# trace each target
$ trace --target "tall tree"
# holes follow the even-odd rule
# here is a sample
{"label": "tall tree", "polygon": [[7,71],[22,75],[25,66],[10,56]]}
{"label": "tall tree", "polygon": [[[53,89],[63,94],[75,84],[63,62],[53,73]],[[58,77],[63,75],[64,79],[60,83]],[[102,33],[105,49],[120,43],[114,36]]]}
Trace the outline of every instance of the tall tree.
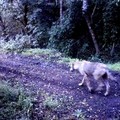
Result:
{"label": "tall tree", "polygon": [[62,25],[62,21],[63,11],[62,7],[63,9],[63,0],[60,0],[60,25]]}
{"label": "tall tree", "polygon": [[98,45],[97,40],[96,40],[94,32],[91,26],[91,22],[89,14],[88,5],[89,7],[89,1],[91,0],[83,0],[82,11],[85,19],[88,27],[89,29],[90,35],[91,33],[92,41],[93,41],[96,52],[96,55],[99,55],[100,51]]}

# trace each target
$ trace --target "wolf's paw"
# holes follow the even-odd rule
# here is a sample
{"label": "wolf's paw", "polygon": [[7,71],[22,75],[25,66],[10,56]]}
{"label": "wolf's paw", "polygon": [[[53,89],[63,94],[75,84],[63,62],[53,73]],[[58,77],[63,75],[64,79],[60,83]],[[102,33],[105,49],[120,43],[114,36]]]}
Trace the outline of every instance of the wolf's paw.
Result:
{"label": "wolf's paw", "polygon": [[89,92],[92,94],[96,93],[95,92],[92,88]]}
{"label": "wolf's paw", "polygon": [[77,85],[82,86],[83,86],[83,83],[80,83]]}
{"label": "wolf's paw", "polygon": [[107,92],[103,94],[105,95],[103,96],[108,96],[108,92]]}

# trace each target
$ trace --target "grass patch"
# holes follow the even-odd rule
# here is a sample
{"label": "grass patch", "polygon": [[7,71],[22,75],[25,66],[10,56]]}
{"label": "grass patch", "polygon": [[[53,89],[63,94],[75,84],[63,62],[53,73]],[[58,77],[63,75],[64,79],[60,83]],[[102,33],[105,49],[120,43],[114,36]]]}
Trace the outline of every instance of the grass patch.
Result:
{"label": "grass patch", "polygon": [[27,56],[31,55],[37,57],[41,56],[43,58],[41,59],[56,61],[54,60],[59,60],[57,59],[61,58],[61,53],[53,49],[44,49],[36,48],[34,49],[27,49],[22,52],[23,55],[29,55]]}
{"label": "grass patch", "polygon": [[73,59],[69,57],[63,57],[57,62],[62,63],[70,63],[75,61],[77,59]]}
{"label": "grass patch", "polygon": [[55,53],[56,51],[57,50],[47,49],[33,48],[35,49],[27,49],[22,52],[22,54],[29,55],[50,55]]}
{"label": "grass patch", "polygon": [[120,62],[119,62],[112,64],[108,64],[108,67],[113,70],[118,71],[120,71]]}
{"label": "grass patch", "polygon": [[[107,64],[108,68],[109,68],[116,71],[120,71],[120,62],[115,63]],[[62,63],[71,63],[76,61],[78,59],[74,59],[67,57],[63,57],[57,62]],[[80,59],[80,61],[81,61],[81,60]]]}
{"label": "grass patch", "polygon": [[[120,71],[120,62],[115,63],[107,64],[108,68],[109,68],[116,71]],[[69,58],[65,57],[63,57],[57,62],[62,63],[71,63],[76,61],[78,59],[74,59],[67,57]],[[81,61],[81,60],[80,59],[80,61]]]}
{"label": "grass patch", "polygon": [[52,51],[53,53],[53,50],[47,49],[42,49],[37,48],[33,49],[27,49],[22,52],[22,54],[29,55],[42,55],[40,54],[44,55],[45,54],[46,55],[51,53]]}
{"label": "grass patch", "polygon": [[[47,59],[52,60],[56,59],[58,63],[67,63],[68,64],[73,62],[77,59],[75,59],[68,57],[63,57],[63,55],[61,53],[54,49],[45,49],[35,48],[33,49],[26,49],[22,51],[23,56],[24,55],[28,55],[29,57],[29,55],[38,56],[43,56]],[[118,62],[113,64],[111,63],[112,64],[107,64],[109,68],[113,70],[120,71],[120,62]],[[5,53],[6,51],[2,49],[0,49],[0,53]],[[93,57],[92,60],[95,60],[98,58]],[[99,60],[97,60],[97,61],[101,61]]]}

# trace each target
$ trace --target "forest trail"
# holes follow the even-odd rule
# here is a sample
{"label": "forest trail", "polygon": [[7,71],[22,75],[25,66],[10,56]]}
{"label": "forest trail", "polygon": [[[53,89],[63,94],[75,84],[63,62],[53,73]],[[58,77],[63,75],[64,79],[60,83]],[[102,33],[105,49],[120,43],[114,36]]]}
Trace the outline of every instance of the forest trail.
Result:
{"label": "forest trail", "polygon": [[[51,94],[60,95],[64,95],[70,97],[72,97],[73,103],[70,107],[71,107],[70,111],[75,110],[77,109],[82,110],[86,117],[92,120],[107,120],[107,119],[115,117],[120,119],[120,86],[111,80],[110,84],[111,86],[110,95],[106,97],[103,95],[103,91],[102,93],[98,93],[92,94],[88,92],[87,88],[83,86],[83,87],[77,86],[80,81],[81,77],[79,73],[75,72],[70,72],[69,70],[69,66],[65,64],[56,62],[51,60],[46,60],[46,58],[40,57],[26,56],[17,54],[15,55],[9,55],[1,54],[0,57],[0,77],[6,80],[10,79],[13,84],[13,85],[17,83],[21,84],[26,90],[27,92],[31,92],[32,95],[33,93],[40,102],[39,98],[38,91],[43,91],[47,92]],[[116,78],[120,85],[120,73],[116,72],[113,72],[113,74]],[[61,114],[65,114],[63,109],[63,111],[61,111]]]}

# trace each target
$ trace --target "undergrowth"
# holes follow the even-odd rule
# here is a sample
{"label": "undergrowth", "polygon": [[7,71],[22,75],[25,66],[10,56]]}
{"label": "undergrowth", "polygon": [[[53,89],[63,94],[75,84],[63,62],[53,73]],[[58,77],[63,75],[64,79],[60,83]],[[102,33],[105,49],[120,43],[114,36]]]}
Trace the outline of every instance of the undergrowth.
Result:
{"label": "undergrowth", "polygon": [[19,89],[14,88],[6,84],[7,83],[0,82],[0,120],[15,120],[24,119],[29,120],[30,110],[32,106],[32,104],[30,98],[25,96],[24,92]]}

